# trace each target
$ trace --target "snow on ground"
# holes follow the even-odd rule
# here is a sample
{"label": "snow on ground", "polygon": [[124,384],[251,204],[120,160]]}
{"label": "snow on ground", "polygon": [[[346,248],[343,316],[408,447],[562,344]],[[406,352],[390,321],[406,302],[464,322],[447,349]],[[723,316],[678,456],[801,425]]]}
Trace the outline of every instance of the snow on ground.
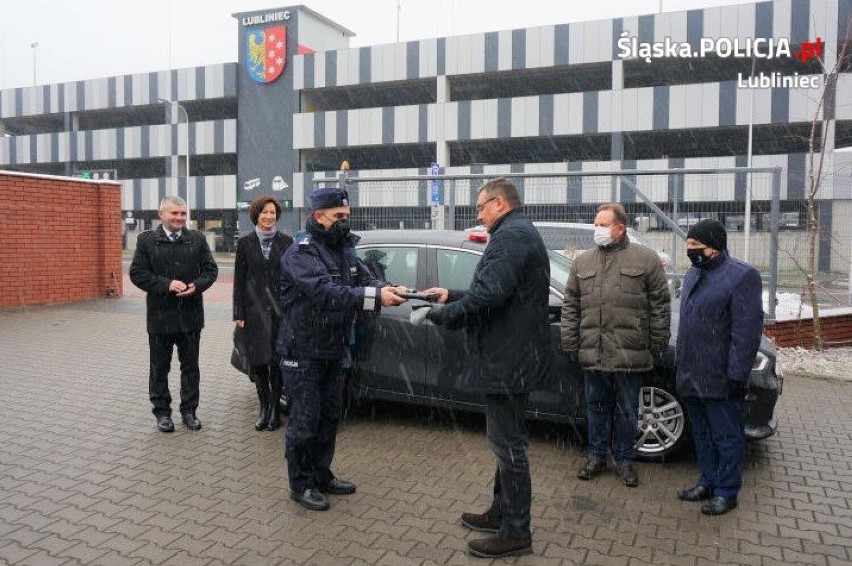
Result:
{"label": "snow on ground", "polygon": [[[807,304],[803,304],[801,295],[795,293],[783,292],[776,292],[776,320],[781,321],[803,319],[808,319],[812,318],[813,314],[811,307]],[[828,307],[820,305],[820,316],[826,316],[852,313],[852,308],[846,307]],[[768,291],[763,290],[763,304],[764,312],[769,312],[768,307]]]}
{"label": "snow on ground", "polygon": [[835,348],[827,349],[822,352],[795,347],[797,348],[781,348],[777,350],[779,364],[785,376],[790,376],[791,374],[852,382],[852,348]]}

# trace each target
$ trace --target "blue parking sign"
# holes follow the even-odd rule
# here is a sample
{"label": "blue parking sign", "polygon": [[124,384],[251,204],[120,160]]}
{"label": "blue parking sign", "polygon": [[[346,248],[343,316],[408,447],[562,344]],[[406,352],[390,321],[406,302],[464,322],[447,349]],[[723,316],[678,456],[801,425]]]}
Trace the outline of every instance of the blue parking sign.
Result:
{"label": "blue parking sign", "polygon": [[[438,205],[441,201],[441,197],[442,181],[434,178],[431,182],[430,201],[432,205]],[[430,166],[431,175],[435,176],[440,175],[441,169],[438,163],[434,162]]]}

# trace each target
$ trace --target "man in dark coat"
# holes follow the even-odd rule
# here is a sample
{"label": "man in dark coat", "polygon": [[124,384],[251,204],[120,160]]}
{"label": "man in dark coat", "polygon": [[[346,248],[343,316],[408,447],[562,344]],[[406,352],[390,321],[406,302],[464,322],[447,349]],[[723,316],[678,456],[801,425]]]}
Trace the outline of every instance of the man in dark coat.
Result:
{"label": "man in dark coat", "polygon": [[321,188],[311,194],[312,215],[307,219],[305,232],[296,233],[294,242],[282,256],[280,274],[280,301],[281,319],[276,348],[281,357],[280,364],[285,387],[290,394],[290,415],[287,427],[285,448],[291,498],[308,509],[322,511],[330,507],[324,494],[347,495],[355,492],[356,484],[335,477],[330,468],[334,454],[336,433],[342,406],[341,368],[357,312],[379,312],[381,308],[401,304],[407,301],[395,293],[401,290],[375,279],[356,255],[355,248],[359,238],[349,231],[350,210],[347,191],[339,188]]}
{"label": "man in dark coat", "polygon": [[174,346],[177,346],[181,369],[180,410],[184,424],[192,430],[201,429],[201,424],[196,415],[199,398],[199,384],[200,376],[198,363],[200,336],[204,321],[202,293],[214,283],[218,274],[218,269],[203,234],[186,229],[187,206],[184,200],[176,196],[167,196],[160,203],[159,214],[162,224],[155,229],[144,232],[139,236],[129,275],[132,283],[147,293],[147,327],[150,351],[149,394],[158,428],[165,433],[175,430],[171,415],[171,397],[168,385],[168,378]]}
{"label": "man in dark coat", "polygon": [[497,457],[492,506],[484,514],[464,513],[461,518],[462,524],[475,531],[495,533],[493,537],[471,541],[468,548],[472,555],[480,557],[500,557],[532,553],[530,522],[531,490],[525,410],[530,392],[540,389],[551,360],[548,320],[550,265],[542,238],[520,209],[521,203],[517,187],[507,178],[497,178],[480,187],[477,199],[477,216],[490,233],[490,241],[477,266],[469,290],[463,291],[434,288],[423,292],[440,294],[438,301],[446,306],[413,311],[412,322],[419,323],[425,318],[453,329],[464,327],[473,366],[471,387],[485,397],[488,444]]}
{"label": "man in dark coat", "polygon": [[281,258],[294,239],[278,230],[277,223],[282,209],[276,199],[266,194],[253,200],[249,207],[249,216],[256,229],[238,239],[234,271],[233,296],[233,318],[238,328],[242,329],[249,369],[249,374],[256,387],[260,405],[260,413],[254,429],[273,431],[280,427],[279,402],[282,390],[280,368],[274,349],[280,315],[278,303],[278,286],[280,278]]}
{"label": "man in dark coat", "polygon": [[679,499],[687,501],[711,500],[701,508],[702,514],[721,515],[737,507],[737,497],[741,486],[745,455],[745,437],[741,403],[747,390],[749,377],[760,345],[763,321],[761,277],[752,266],[730,257],[727,251],[727,236],[723,224],[709,219],[696,223],[687,233],[687,254],[693,265],[684,276],[677,343],[677,390],[682,397],[692,429],[700,477],[696,486],[678,492]]}

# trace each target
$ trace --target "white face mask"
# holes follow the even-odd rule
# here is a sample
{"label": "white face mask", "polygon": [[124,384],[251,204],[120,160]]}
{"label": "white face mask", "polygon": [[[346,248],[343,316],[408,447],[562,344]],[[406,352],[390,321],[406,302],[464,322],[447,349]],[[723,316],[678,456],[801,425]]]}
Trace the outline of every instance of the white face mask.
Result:
{"label": "white face mask", "polygon": [[608,246],[613,243],[613,239],[611,233],[612,227],[608,227],[596,226],[594,230],[594,234],[593,238],[596,245],[602,247]]}

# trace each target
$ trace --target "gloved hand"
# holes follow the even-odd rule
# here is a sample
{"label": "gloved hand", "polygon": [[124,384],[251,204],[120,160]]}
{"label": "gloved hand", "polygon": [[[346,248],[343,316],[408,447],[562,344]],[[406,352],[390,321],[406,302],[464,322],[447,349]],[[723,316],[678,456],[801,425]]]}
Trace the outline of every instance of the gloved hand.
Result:
{"label": "gloved hand", "polygon": [[423,323],[430,315],[434,306],[430,304],[418,304],[412,306],[412,310],[410,316],[410,323],[417,326]]}
{"label": "gloved hand", "polygon": [[742,400],[745,398],[748,392],[748,389],[746,384],[742,382],[733,380],[728,380],[727,384],[728,386],[728,393],[730,397],[735,399]]}

